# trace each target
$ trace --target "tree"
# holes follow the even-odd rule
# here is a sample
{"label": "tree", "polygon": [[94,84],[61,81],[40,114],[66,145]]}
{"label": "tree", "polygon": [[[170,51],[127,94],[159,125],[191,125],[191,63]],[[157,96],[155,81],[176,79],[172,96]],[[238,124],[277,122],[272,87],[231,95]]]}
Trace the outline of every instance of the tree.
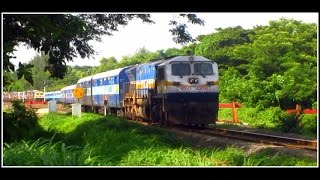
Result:
{"label": "tree", "polygon": [[252,32],[251,30],[242,29],[241,25],[236,27],[230,27],[222,29],[223,28],[216,28],[217,32],[207,35],[198,36],[199,44],[197,44],[195,48],[193,48],[196,55],[201,55],[206,57],[214,61],[219,64],[220,74],[222,75],[224,71],[228,69],[228,67],[235,67],[242,74],[248,74],[246,64],[248,63],[246,59],[238,56],[234,54],[234,51],[239,45],[251,42],[250,41],[249,36]]}
{"label": "tree", "polygon": [[[228,100],[237,99],[253,106],[267,107],[274,106],[279,106],[282,108],[294,107],[296,103],[302,104],[306,107],[310,107],[316,101],[317,97],[317,25],[313,23],[305,23],[291,19],[281,19],[277,21],[270,21],[269,26],[259,26],[252,29],[252,33],[248,34],[249,39],[246,43],[238,44],[224,53],[226,55],[230,57],[246,60],[247,74],[237,74],[228,69],[221,78],[221,97]],[[233,66],[240,72],[242,64],[233,64]],[[207,46],[201,46],[198,50],[202,48],[206,52],[210,52]],[[219,71],[225,65],[222,61],[219,63]],[[222,38],[217,42],[224,42],[229,39]],[[216,52],[212,52],[213,55],[219,54]]]}
{"label": "tree", "polygon": [[25,90],[24,85],[25,80],[24,78],[18,79],[16,74],[12,72],[3,72],[3,76],[5,81],[8,81],[3,83],[9,84],[2,89],[7,92],[18,91],[23,91]]}
{"label": "tree", "polygon": [[[63,78],[67,70],[66,61],[73,61],[71,60],[79,54],[82,58],[92,56],[95,52],[88,42],[92,40],[100,41],[101,35],[112,35],[112,31],[117,31],[118,25],[127,25],[129,21],[135,18],[141,19],[143,22],[154,23],[150,18],[150,14],[49,14],[3,14],[3,63],[4,71],[15,71],[13,64],[10,61],[15,47],[20,44],[24,44],[38,51],[43,51],[49,58],[45,70],[49,72],[51,77]],[[175,36],[174,41],[183,44],[193,40],[187,31],[185,24],[173,20],[169,23],[174,27],[169,31]],[[19,80],[23,76],[31,83],[33,83],[31,73],[32,66],[22,65],[17,70]],[[194,24],[204,25],[203,21],[192,14],[180,14],[181,17],[187,17],[188,21]]]}
{"label": "tree", "polygon": [[[189,42],[195,42],[195,38],[194,40],[189,33],[186,30],[187,27],[185,23],[179,23],[179,22],[175,20],[171,20],[168,24],[173,26],[173,28],[169,30],[175,37],[173,37],[174,42],[182,44],[185,44]],[[180,14],[181,17],[186,17],[188,18],[188,22],[190,22],[193,24],[195,24],[204,25],[204,21],[202,20],[203,19],[197,18],[195,14]]]}
{"label": "tree", "polygon": [[46,67],[49,57],[49,56],[44,54],[44,52],[41,52],[41,53],[35,56],[30,62],[33,66],[32,71],[31,69],[33,79],[35,80],[33,84],[33,89],[35,89],[39,90],[43,89],[45,83],[47,84],[51,84],[53,81],[50,79],[49,78],[50,74],[49,73],[44,71]]}
{"label": "tree", "polygon": [[111,57],[107,58],[103,57],[100,61],[100,65],[97,69],[97,72],[102,72],[114,69],[117,67],[118,63],[116,58],[115,57]]}
{"label": "tree", "polygon": [[310,24],[291,19],[283,19],[283,18],[277,21],[270,21],[270,26],[262,26],[255,28],[253,34],[249,35],[252,42],[239,46],[240,50],[236,51],[237,55],[238,56],[248,60],[251,64],[249,71],[253,72],[259,79],[264,79],[271,76],[276,73],[281,74],[290,69],[295,67],[299,64],[316,66],[317,62],[317,25],[313,23]]}
{"label": "tree", "polygon": [[220,100],[227,102],[235,100],[250,106],[267,108],[265,107],[278,106],[285,109],[290,107],[294,107],[297,102],[305,107],[311,107],[315,102],[317,98],[317,25],[313,23],[305,23],[291,19],[284,19],[282,18],[276,21],[270,21],[268,26],[258,26],[248,30],[243,29],[239,26],[231,28],[217,28],[217,32],[207,35],[203,35],[196,37],[199,42],[194,48],[197,55],[202,55],[218,63],[219,68],[220,84],[219,88],[221,93]]}
{"label": "tree", "polygon": [[152,52],[151,52],[144,47],[140,48],[139,48],[134,55],[130,56],[124,56],[119,62],[118,67],[122,67],[147,62],[153,59],[160,58],[160,55],[156,53]]}

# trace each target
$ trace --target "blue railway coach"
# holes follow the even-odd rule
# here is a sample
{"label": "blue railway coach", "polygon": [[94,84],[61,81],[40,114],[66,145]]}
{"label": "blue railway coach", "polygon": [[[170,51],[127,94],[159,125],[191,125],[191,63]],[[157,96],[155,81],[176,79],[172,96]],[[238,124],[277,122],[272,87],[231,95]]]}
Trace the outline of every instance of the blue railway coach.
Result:
{"label": "blue railway coach", "polygon": [[44,96],[45,96],[45,101],[56,100],[56,101],[60,101],[60,95],[61,97],[60,92],[61,91],[53,91],[49,92],[46,92]]}
{"label": "blue railway coach", "polygon": [[80,101],[84,108],[85,109],[91,109],[97,112],[102,108],[106,108],[110,111],[116,113],[121,113],[122,104],[123,100],[123,84],[130,81],[125,71],[128,67],[123,67],[125,68],[120,68],[113,70],[100,73],[80,79],[77,83],[77,87],[81,87],[84,88],[84,97]]}
{"label": "blue railway coach", "polygon": [[75,90],[76,85],[69,85],[71,86],[67,86],[61,89],[60,92],[60,98],[59,102],[61,102],[65,104],[70,104],[76,102],[77,102],[77,99],[74,97],[73,92],[74,88]]}
{"label": "blue railway coach", "polygon": [[85,106],[92,106],[93,104],[92,105],[92,100],[91,96],[92,92],[91,84],[92,76],[88,76],[80,79],[79,79],[76,85],[76,87],[82,87],[84,91],[84,95],[83,97],[79,99],[79,103],[83,105],[85,108],[89,108]]}

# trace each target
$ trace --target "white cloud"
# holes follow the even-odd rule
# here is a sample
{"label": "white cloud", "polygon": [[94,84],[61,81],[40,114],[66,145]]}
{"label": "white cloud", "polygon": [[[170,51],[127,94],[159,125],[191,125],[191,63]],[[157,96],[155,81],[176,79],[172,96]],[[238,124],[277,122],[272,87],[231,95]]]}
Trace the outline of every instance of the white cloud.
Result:
{"label": "white cloud", "polygon": [[[126,27],[119,27],[119,32],[114,32],[114,36],[106,36],[102,37],[102,42],[92,42],[93,48],[99,53],[93,58],[87,59],[75,58],[73,62],[66,63],[69,65],[77,65],[82,66],[84,65],[95,66],[99,65],[99,60],[103,57],[109,57],[114,56],[119,60],[124,56],[133,54],[140,48],[144,47],[151,51],[153,51],[175,47],[179,48],[181,46],[174,43],[171,35],[169,31],[170,27],[168,24],[171,19],[176,18],[173,13],[155,13],[150,15],[157,24],[147,24],[141,23],[141,20],[137,20],[131,21]],[[189,31],[193,37],[197,37],[199,35],[212,33],[217,28],[222,27],[222,28],[238,26],[239,25],[247,29],[252,28],[257,25],[268,25],[269,20],[277,20],[282,17],[287,18],[291,18],[308,23],[318,23],[318,13],[197,13],[198,17],[202,18],[205,22],[205,26],[201,26],[189,24],[187,25]],[[18,59],[11,61],[17,65],[19,61],[26,62],[30,61],[36,54],[34,50],[23,47],[20,47],[18,51],[14,53]]]}

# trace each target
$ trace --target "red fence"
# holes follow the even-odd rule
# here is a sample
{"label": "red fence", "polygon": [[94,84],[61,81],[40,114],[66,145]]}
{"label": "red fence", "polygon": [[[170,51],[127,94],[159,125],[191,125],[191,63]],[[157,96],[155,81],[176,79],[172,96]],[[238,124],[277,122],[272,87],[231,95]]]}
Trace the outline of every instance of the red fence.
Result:
{"label": "red fence", "polygon": [[44,100],[38,100],[40,101],[33,100],[35,101],[25,101],[24,103],[25,105],[38,104],[47,104],[47,102],[42,101]]}
{"label": "red fence", "polygon": [[296,109],[289,109],[288,108],[287,113],[291,114],[292,113],[296,113],[297,115],[302,114],[317,114],[317,109],[302,109],[300,105],[298,103],[296,106]]}
{"label": "red fence", "polygon": [[[242,105],[236,102],[231,102],[233,103],[219,103],[219,108],[232,108],[232,123],[240,123],[240,120],[238,119],[237,112],[236,108],[241,108],[242,106]],[[296,113],[297,115],[302,114],[317,114],[317,109],[302,109],[300,105],[297,104],[296,107],[296,109],[289,109],[288,108],[287,113]]]}
{"label": "red fence", "polygon": [[231,102],[233,103],[219,103],[219,108],[233,108],[234,105],[235,107],[236,108],[240,108],[242,105],[236,102]]}
{"label": "red fence", "polygon": [[238,108],[242,107],[242,105],[238,103],[233,101],[232,103],[219,103],[219,108],[232,108],[232,123],[240,123],[240,120],[238,119],[237,112],[236,108]]}

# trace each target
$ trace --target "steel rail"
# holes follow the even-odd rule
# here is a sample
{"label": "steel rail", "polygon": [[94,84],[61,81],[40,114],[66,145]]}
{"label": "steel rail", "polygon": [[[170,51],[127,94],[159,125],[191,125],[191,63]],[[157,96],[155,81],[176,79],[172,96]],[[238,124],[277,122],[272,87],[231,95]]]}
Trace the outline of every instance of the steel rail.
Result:
{"label": "steel rail", "polygon": [[269,144],[283,146],[304,149],[316,151],[317,149],[317,141],[311,140],[302,139],[287,137],[259,133],[253,132],[248,132],[244,131],[234,130],[219,128],[209,128],[211,129],[199,130],[193,130],[191,131],[196,132],[202,134],[220,136],[231,138],[234,138],[243,140],[255,142],[259,142],[265,144]]}

